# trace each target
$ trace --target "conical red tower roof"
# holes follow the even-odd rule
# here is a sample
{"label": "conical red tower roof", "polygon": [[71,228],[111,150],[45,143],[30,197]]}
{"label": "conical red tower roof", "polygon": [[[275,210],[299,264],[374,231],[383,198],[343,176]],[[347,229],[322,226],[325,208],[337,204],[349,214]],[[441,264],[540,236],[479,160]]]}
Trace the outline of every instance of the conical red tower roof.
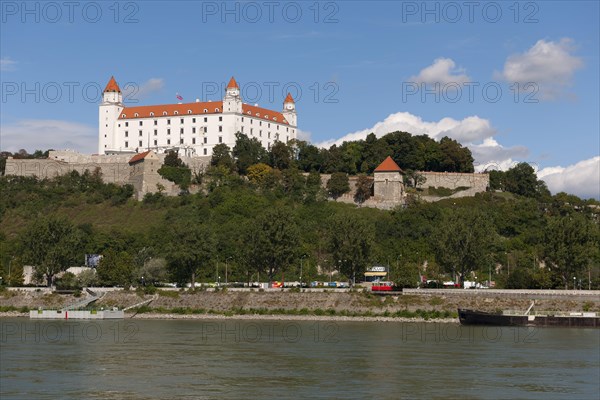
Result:
{"label": "conical red tower roof", "polygon": [[284,103],[295,103],[294,99],[293,98],[289,92],[288,93],[284,101]]}
{"label": "conical red tower roof", "polygon": [[114,92],[121,93],[121,91],[113,75],[110,79],[104,90],[104,93],[109,92]]}
{"label": "conical red tower roof", "polygon": [[376,172],[402,172],[401,168],[398,166],[390,156],[389,156],[373,171]]}
{"label": "conical red tower roof", "polygon": [[233,89],[231,88],[239,89],[239,87],[236,81],[233,76],[232,76],[227,86],[227,89]]}

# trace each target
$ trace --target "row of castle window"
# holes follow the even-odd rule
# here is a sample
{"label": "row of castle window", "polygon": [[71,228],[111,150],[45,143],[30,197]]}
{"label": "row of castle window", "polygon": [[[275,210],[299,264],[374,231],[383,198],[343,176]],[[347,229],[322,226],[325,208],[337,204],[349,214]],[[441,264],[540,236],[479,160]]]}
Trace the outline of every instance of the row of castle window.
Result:
{"label": "row of castle window", "polygon": [[[203,154],[206,155],[208,155],[208,149],[206,148],[203,149]],[[139,140],[138,145],[139,147],[143,147],[143,142]],[[158,141],[156,140],[154,140],[154,146],[158,146]],[[128,148],[129,143],[126,140],[125,145],[125,147]],[[168,146],[170,144],[170,140],[167,141]],[[183,141],[181,141],[181,144],[183,144]],[[106,144],[105,147],[106,149]],[[194,142],[195,144],[195,141]]]}
{"label": "row of castle window", "polygon": [[[180,124],[184,124],[185,119],[181,118],[180,120]],[[158,121],[157,120],[153,120],[154,126],[158,125]],[[219,122],[223,122],[223,117],[219,115]],[[167,119],[167,125],[171,125],[171,119]],[[204,116],[204,122],[206,123],[208,122],[208,118]],[[139,126],[143,126],[143,122],[141,119],[139,122]],[[125,127],[129,127],[129,123],[127,120],[125,123]],[[192,118],[192,123],[196,123],[196,118]],[[250,124],[253,124],[254,119],[250,119]],[[276,129],[279,130],[280,125],[276,125]],[[259,126],[262,126],[262,121],[259,121]],[[268,128],[271,128],[271,123],[268,123]],[[286,127],[286,132],[289,132],[289,127]],[[241,118],[242,124],[244,121],[244,117]],[[121,127],[120,123],[118,126]]]}
{"label": "row of castle window", "polygon": [[[196,145],[196,138],[192,138],[192,144]],[[171,139],[167,139],[166,145],[170,145],[171,143]],[[125,148],[129,147],[129,142],[125,140]],[[184,144],[184,139],[180,138],[179,142],[180,144]],[[218,140],[219,143],[223,143],[222,138],[223,137],[219,137]],[[203,141],[204,144],[208,144],[206,136]],[[154,139],[154,145],[158,145],[158,140]],[[139,140],[139,146],[143,146],[143,141]]]}

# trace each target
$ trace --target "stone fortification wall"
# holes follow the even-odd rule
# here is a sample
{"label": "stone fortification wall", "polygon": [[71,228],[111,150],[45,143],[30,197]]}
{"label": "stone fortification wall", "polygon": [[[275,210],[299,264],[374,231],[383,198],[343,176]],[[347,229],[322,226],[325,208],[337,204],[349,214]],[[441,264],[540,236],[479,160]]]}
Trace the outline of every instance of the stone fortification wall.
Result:
{"label": "stone fortification wall", "polygon": [[460,187],[466,187],[475,189],[479,192],[485,192],[489,184],[489,174],[485,173],[462,173],[418,172],[427,180],[418,186],[419,188],[440,187],[451,189],[456,189]]}
{"label": "stone fortification wall", "polygon": [[60,161],[53,159],[18,159],[8,158],[6,164],[5,175],[27,176],[30,177],[35,176],[41,179],[52,178],[70,173],[72,171],[76,171],[82,174],[87,170],[93,172],[98,168],[100,169],[104,182],[108,183],[123,184],[128,183],[130,172],[130,168],[127,162],[114,162],[110,163],[104,162],[95,163],[93,162],[75,163]]}

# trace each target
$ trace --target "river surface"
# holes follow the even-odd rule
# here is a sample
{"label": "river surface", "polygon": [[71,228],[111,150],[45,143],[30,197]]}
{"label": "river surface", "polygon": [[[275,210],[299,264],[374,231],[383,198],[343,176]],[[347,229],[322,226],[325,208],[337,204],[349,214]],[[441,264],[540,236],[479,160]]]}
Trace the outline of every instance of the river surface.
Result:
{"label": "river surface", "polygon": [[445,399],[598,399],[600,389],[600,329],[466,327],[450,323],[351,322],[250,320],[147,320],[95,321],[32,321],[21,318],[0,318],[0,398],[8,399],[282,399],[323,398],[360,399],[440,398]]}

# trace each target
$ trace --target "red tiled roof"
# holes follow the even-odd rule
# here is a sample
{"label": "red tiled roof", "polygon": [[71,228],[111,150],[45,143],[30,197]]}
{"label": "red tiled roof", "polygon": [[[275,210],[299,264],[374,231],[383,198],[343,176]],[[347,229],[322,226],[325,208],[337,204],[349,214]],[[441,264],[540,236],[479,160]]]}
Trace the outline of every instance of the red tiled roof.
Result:
{"label": "red tiled roof", "polygon": [[[212,102],[201,102],[178,104],[170,104],[143,106],[125,107],[121,112],[119,119],[122,120],[126,119],[147,118],[169,116],[173,117],[189,115],[195,115],[223,113],[223,101],[214,101]],[[249,116],[283,124],[289,124],[283,115],[279,112],[247,104],[242,104],[242,112],[245,116]]]}
{"label": "red tiled roof", "polygon": [[109,92],[114,92],[121,93],[121,91],[113,75],[110,79],[104,90],[104,93]]}
{"label": "red tiled roof", "polygon": [[236,81],[233,76],[232,76],[227,86],[227,89],[234,88],[240,89]]}
{"label": "red tiled roof", "polygon": [[284,101],[284,103],[295,103],[294,99],[293,98],[289,92],[288,93]]}
{"label": "red tiled roof", "polygon": [[390,156],[389,156],[373,171],[376,172],[402,172],[401,168],[398,166]]}
{"label": "red tiled roof", "polygon": [[178,116],[191,115],[208,114],[221,113],[223,104],[222,101],[216,101],[212,102],[200,102],[177,104],[151,105],[147,106],[141,106],[127,107],[122,110],[119,119],[127,119],[144,118],[168,116]]}
{"label": "red tiled roof", "polygon": [[289,124],[288,122],[280,112],[270,110],[260,107],[247,104],[242,104],[242,111],[244,115],[251,116],[278,123]]}
{"label": "red tiled roof", "polygon": [[129,160],[129,164],[132,164],[139,161],[143,160],[150,152],[151,151],[145,151],[147,152],[139,153],[134,156]]}

